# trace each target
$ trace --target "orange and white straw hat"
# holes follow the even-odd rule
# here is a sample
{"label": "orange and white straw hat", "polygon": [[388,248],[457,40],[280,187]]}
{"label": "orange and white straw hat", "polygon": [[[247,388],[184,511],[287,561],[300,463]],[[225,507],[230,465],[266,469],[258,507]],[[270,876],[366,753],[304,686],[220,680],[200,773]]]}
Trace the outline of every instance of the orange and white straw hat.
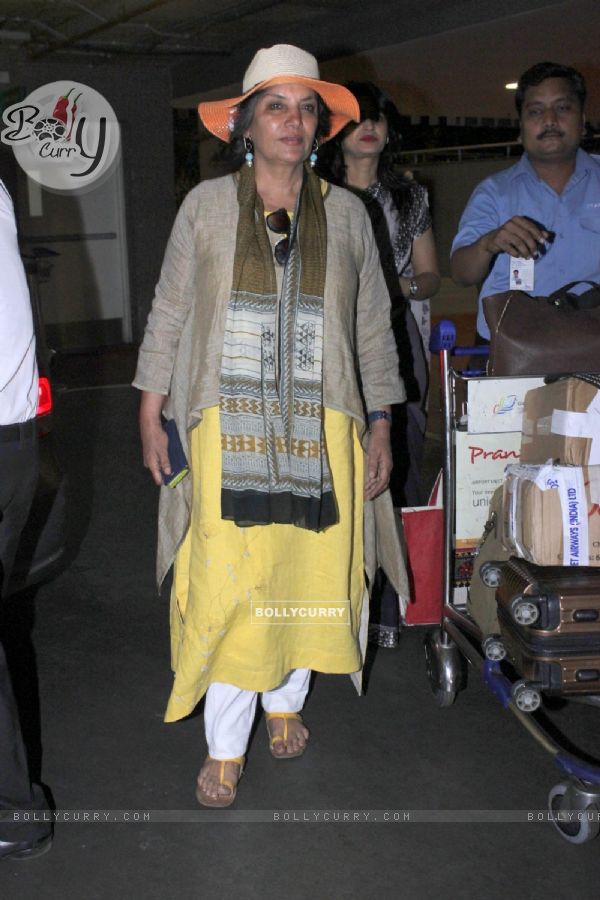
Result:
{"label": "orange and white straw hat", "polygon": [[198,110],[200,119],[209,131],[223,141],[229,142],[235,121],[235,109],[244,100],[256,92],[272,85],[292,83],[304,84],[314,90],[328,107],[331,113],[329,133],[320,140],[327,140],[333,137],[351,120],[358,122],[360,118],[360,110],[357,100],[350,91],[341,85],[320,80],[317,60],[309,53],[293,45],[280,44],[257,51],[244,76],[241,95],[235,98],[199,103]]}

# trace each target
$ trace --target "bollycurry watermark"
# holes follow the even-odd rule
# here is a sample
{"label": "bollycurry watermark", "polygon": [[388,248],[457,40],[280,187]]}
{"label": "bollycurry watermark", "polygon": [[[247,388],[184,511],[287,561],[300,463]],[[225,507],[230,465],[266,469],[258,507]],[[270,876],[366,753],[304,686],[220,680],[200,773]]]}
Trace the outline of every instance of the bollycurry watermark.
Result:
{"label": "bollycurry watermark", "polygon": [[285,600],[251,600],[251,623],[261,625],[275,624],[282,625],[312,625],[327,624],[350,625],[350,609],[347,601],[318,601],[297,601]]}
{"label": "bollycurry watermark", "polygon": [[0,813],[0,823],[50,823],[54,825],[146,824],[227,823],[292,825],[355,825],[392,824],[406,826],[422,824],[449,824],[453,825],[506,824],[538,825],[547,823],[570,824],[600,821],[600,812],[593,810],[563,810],[555,812],[542,809],[503,809],[489,810],[467,809],[264,809],[257,810],[137,809],[69,809],[65,810],[5,810]]}
{"label": "bollycurry watermark", "polygon": [[81,192],[93,186],[110,173],[117,159],[120,145],[120,127],[113,109],[106,99],[94,89],[82,83],[70,81],[56,81],[37,88],[22,101],[3,110],[0,140],[12,149],[18,163],[28,176],[43,187],[60,192]]}

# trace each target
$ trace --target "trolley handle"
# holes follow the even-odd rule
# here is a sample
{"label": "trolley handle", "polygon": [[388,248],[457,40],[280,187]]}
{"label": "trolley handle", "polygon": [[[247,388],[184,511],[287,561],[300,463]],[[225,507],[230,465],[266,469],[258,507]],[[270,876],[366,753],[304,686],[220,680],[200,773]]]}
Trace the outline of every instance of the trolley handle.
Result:
{"label": "trolley handle", "polygon": [[452,351],[452,355],[459,357],[460,356],[469,356],[474,355],[481,356],[489,356],[489,347],[485,345],[477,345],[475,346],[469,347],[456,346]]}
{"label": "trolley handle", "polygon": [[[452,353],[455,357],[478,356],[484,358],[489,357],[489,347],[485,345],[477,345],[470,347],[455,347]],[[463,377],[477,377],[486,376],[487,372],[482,359],[484,368],[471,368],[463,369],[461,373]]]}
{"label": "trolley handle", "polygon": [[[478,345],[470,347],[456,346],[456,325],[450,320],[442,320],[434,326],[431,335],[429,345],[430,352],[441,354],[445,352],[450,356],[460,357],[471,356],[478,356],[485,357],[489,355],[489,346],[485,345]],[[487,374],[485,369],[467,369],[462,372],[462,376],[479,376]]]}

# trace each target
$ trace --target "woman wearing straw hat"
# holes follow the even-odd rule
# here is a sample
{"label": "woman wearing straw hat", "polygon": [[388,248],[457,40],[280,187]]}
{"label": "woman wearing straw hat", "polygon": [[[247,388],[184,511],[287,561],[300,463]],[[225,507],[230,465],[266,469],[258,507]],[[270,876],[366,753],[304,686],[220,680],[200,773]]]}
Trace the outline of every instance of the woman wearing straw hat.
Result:
{"label": "woman wearing straw hat", "polygon": [[198,106],[204,126],[230,146],[242,167],[233,175],[200,183],[184,200],[170,238],[140,354],[134,385],[142,391],[140,421],[144,461],[158,485],[172,472],[161,414],[176,425],[192,473],[173,488],[162,487],[159,515],[158,582],[175,560],[171,605],[172,660],[175,678],[165,717],[170,722],[190,714],[203,695],[208,755],[197,778],[196,797],[203,806],[229,806],[235,798],[258,696],[261,692],[271,754],[279,761],[301,756],[310,736],[300,716],[312,671],[360,674],[369,611],[364,586],[378,564],[374,533],[378,518],[387,521],[376,547],[397,590],[406,596],[405,575],[391,525],[392,506],[387,487],[391,470],[390,405],[403,399],[387,293],[370,224],[362,203],[344,190],[326,185],[312,172],[318,142],[329,138],[359,113],[355,99],[343,87],[320,80],[315,58],[294,46],[278,45],[257,52],[245,74],[242,96]]}

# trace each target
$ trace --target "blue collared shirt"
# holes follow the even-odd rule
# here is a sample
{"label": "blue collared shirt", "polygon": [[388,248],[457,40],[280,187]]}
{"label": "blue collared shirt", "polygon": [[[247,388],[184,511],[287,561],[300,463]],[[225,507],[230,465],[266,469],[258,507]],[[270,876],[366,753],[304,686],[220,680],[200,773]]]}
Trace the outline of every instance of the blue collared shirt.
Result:
{"label": "blue collared shirt", "polygon": [[[577,153],[575,170],[561,194],[557,193],[537,175],[525,153],[517,164],[482,181],[471,196],[460,220],[458,232],[453,242],[451,252],[473,243],[483,235],[500,226],[515,215],[531,217],[546,230],[554,233],[554,240],[535,262],[534,296],[546,296],[571,281],[582,280],[600,281],[600,157],[591,156],[579,148]],[[496,257],[480,291],[477,324],[478,334],[489,338],[489,330],[483,314],[482,297],[509,290],[510,272],[515,262],[507,253],[500,253]]]}

